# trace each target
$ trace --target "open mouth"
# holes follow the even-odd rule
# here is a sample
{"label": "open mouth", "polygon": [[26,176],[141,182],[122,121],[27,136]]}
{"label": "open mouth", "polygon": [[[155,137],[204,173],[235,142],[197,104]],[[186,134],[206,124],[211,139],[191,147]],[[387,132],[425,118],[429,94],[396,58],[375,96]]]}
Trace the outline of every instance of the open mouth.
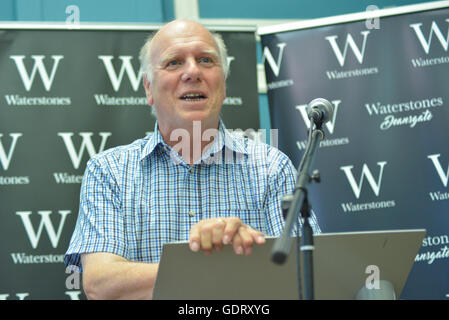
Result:
{"label": "open mouth", "polygon": [[188,93],[190,94],[183,95],[181,98],[182,100],[187,101],[194,102],[201,101],[207,97],[200,93]]}

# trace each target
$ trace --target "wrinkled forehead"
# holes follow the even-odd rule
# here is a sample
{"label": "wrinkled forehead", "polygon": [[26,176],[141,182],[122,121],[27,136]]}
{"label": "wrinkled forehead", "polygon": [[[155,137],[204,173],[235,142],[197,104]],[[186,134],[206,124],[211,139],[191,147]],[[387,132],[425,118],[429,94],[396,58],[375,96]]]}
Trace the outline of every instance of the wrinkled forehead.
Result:
{"label": "wrinkled forehead", "polygon": [[151,50],[150,54],[153,60],[167,53],[171,53],[177,50],[194,50],[214,53],[219,56],[218,47],[211,33],[207,29],[200,25],[196,24],[183,24],[171,25],[169,24],[160,30],[155,36],[152,41]]}

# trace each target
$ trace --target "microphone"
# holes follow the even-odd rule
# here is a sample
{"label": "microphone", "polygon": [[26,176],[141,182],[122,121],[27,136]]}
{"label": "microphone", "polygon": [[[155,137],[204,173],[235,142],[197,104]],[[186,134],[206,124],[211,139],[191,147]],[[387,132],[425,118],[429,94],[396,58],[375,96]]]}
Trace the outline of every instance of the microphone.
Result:
{"label": "microphone", "polygon": [[333,112],[333,106],[328,100],[321,98],[316,98],[309,103],[307,107],[307,112],[309,119],[314,121],[315,124],[323,124],[327,122],[332,118]]}

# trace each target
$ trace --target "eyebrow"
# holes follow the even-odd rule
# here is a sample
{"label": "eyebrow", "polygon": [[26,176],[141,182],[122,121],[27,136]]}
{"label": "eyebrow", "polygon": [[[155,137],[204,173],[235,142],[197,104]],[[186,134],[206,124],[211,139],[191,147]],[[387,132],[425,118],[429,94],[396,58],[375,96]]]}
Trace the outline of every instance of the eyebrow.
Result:
{"label": "eyebrow", "polygon": [[[199,55],[203,55],[204,54],[209,55],[218,60],[219,60],[219,55],[216,51],[216,50],[209,49],[199,50]],[[169,53],[166,55],[161,60],[161,65],[164,65],[169,61],[176,58],[179,54],[180,53]]]}

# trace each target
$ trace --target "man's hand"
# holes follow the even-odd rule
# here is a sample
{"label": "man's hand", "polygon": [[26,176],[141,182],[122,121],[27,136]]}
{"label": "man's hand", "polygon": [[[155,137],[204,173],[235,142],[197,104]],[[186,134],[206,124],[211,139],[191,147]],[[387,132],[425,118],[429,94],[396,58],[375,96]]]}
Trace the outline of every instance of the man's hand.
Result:
{"label": "man's hand", "polygon": [[242,223],[240,219],[236,217],[229,217],[225,218],[218,217],[216,218],[206,219],[199,222],[191,228],[189,242],[191,250],[195,252],[201,250],[206,254],[210,254],[214,248],[218,251],[221,251],[223,245],[228,245],[232,244],[236,254],[241,255],[250,255],[252,252],[252,247],[254,243],[260,245],[265,243],[265,239],[262,233]]}

